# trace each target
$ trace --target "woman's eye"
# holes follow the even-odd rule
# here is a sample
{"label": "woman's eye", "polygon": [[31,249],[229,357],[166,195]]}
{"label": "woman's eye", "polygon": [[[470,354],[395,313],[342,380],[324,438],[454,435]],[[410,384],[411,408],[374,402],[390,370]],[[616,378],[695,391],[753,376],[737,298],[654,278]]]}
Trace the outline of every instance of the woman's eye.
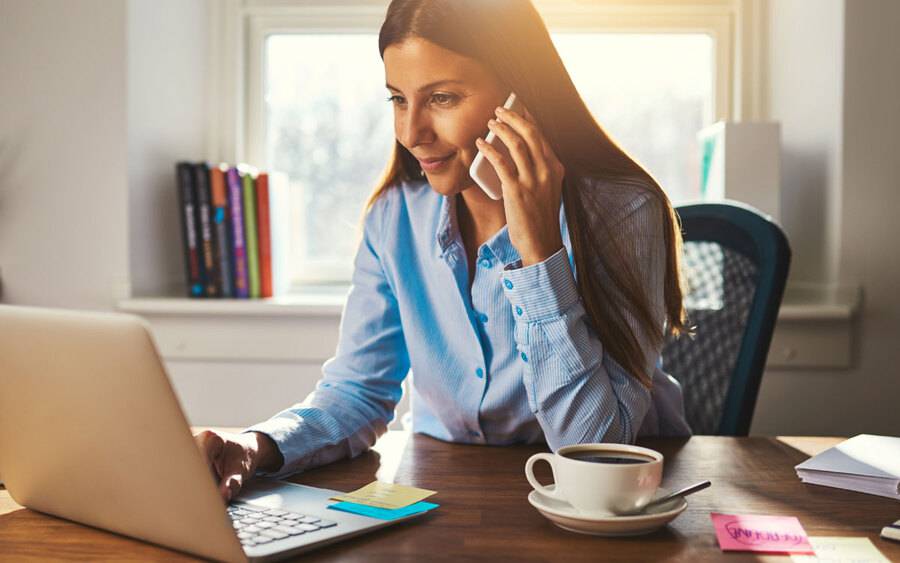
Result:
{"label": "woman's eye", "polygon": [[432,101],[437,105],[442,106],[446,106],[451,105],[457,100],[457,96],[452,94],[440,93],[436,93],[432,95]]}
{"label": "woman's eye", "polygon": [[401,96],[397,95],[393,95],[389,97],[388,96],[387,101],[396,105],[397,105],[401,104],[405,102],[405,99]]}

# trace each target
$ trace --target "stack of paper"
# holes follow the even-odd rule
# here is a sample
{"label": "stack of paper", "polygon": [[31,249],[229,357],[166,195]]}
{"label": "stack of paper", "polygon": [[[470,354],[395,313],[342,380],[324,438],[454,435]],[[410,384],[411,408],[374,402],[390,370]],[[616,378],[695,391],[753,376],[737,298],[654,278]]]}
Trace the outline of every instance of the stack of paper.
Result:
{"label": "stack of paper", "polygon": [[328,508],[386,520],[395,520],[437,508],[437,504],[426,502],[422,500],[436,493],[435,491],[397,484],[376,481],[356,491],[333,497],[332,500],[341,501],[328,506]]}
{"label": "stack of paper", "polygon": [[798,475],[804,483],[808,483],[852,490],[896,499],[900,499],[900,437],[893,437],[862,434],[845,441],[811,458],[795,467]]}

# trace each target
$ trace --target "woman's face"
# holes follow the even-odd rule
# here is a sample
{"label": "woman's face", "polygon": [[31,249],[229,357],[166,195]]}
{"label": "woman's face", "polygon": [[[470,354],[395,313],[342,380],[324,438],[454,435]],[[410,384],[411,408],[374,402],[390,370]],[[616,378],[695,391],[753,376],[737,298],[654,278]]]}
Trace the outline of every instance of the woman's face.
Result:
{"label": "woman's face", "polygon": [[475,185],[468,174],[468,169],[476,154],[475,139],[487,133],[487,123],[494,115],[495,108],[503,103],[509,93],[504,91],[498,79],[480,63],[420,38],[408,38],[402,42],[387,47],[383,55],[387,87],[390,93],[394,111],[395,137],[418,160],[428,181],[434,190],[444,195],[452,195]]}

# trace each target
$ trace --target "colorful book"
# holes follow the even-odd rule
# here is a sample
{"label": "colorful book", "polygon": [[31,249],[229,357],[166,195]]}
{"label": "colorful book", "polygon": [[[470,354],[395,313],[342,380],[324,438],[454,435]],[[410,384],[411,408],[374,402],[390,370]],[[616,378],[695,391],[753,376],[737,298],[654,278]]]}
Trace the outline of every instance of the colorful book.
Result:
{"label": "colorful book", "polygon": [[210,179],[213,231],[213,245],[215,249],[215,260],[218,265],[219,279],[219,292],[222,297],[234,297],[234,277],[232,263],[232,253],[233,239],[230,232],[230,220],[228,216],[227,193],[225,183],[225,176],[227,169],[227,165],[221,165],[210,169]]}
{"label": "colorful book", "polygon": [[200,255],[197,240],[196,217],[196,198],[193,169],[192,165],[187,162],[180,162],[175,165],[179,195],[182,234],[188,297],[203,297],[205,281],[201,276]]}
{"label": "colorful book", "polygon": [[199,227],[199,240],[202,276],[205,281],[204,294],[208,297],[218,297],[220,293],[220,287],[221,283],[218,263],[216,259],[217,250],[214,243],[212,210],[209,177],[209,166],[204,162],[194,164],[194,175],[197,198],[197,223]]}
{"label": "colorful book", "polygon": [[260,171],[256,179],[256,206],[259,258],[260,297],[266,298],[273,296],[272,275],[272,243],[270,221],[269,175]]}
{"label": "colorful book", "polygon": [[272,284],[273,296],[283,295],[288,292],[290,286],[289,257],[291,231],[290,224],[290,185],[288,176],[284,173],[270,172],[268,177],[270,233],[271,241],[271,256]]}
{"label": "colorful book", "polygon": [[232,241],[235,297],[244,298],[249,297],[249,283],[247,257],[245,244],[244,214],[241,176],[237,168],[230,168],[226,175],[230,214],[232,229]]}
{"label": "colorful book", "polygon": [[247,259],[247,270],[249,282],[249,298],[260,298],[259,256],[256,211],[255,180],[256,172],[252,167],[245,165],[238,165],[241,172],[243,191],[244,217],[245,243]]}
{"label": "colorful book", "polygon": [[290,277],[288,271],[288,247],[290,234],[289,181],[285,174],[276,172],[259,172],[255,184],[257,208],[257,221],[260,280],[260,297],[271,297],[285,294],[289,287]]}

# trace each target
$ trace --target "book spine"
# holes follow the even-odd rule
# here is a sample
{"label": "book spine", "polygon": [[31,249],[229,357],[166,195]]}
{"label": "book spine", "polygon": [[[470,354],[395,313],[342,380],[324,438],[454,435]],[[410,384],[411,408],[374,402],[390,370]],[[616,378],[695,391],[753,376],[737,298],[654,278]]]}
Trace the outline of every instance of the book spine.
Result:
{"label": "book spine", "polygon": [[219,267],[216,258],[217,249],[214,244],[213,231],[213,223],[211,199],[209,176],[209,166],[202,162],[194,165],[195,183],[197,193],[201,256],[202,269],[205,273],[205,296],[210,297],[220,297]]}
{"label": "book spine", "polygon": [[248,171],[243,174],[243,186],[244,222],[246,237],[247,269],[249,280],[249,294],[252,299],[260,297],[259,259],[258,248],[258,235],[256,222],[254,178],[252,172]]}
{"label": "book spine", "polygon": [[272,273],[272,255],[270,217],[269,177],[267,173],[263,172],[257,176],[256,183],[257,215],[257,222],[259,257],[260,287],[260,296],[266,298],[273,296]]}
{"label": "book spine", "polygon": [[269,197],[269,210],[271,241],[271,255],[273,296],[285,295],[290,290],[291,274],[289,267],[289,246],[292,233],[290,226],[290,183],[287,175],[279,172],[270,172],[268,181]]}
{"label": "book spine", "polygon": [[237,168],[229,168],[227,175],[227,181],[230,209],[230,215],[232,222],[232,230],[234,277],[235,296],[241,298],[249,298],[249,285],[247,271],[247,259],[245,245],[242,193],[241,180]]}
{"label": "book spine", "polygon": [[189,297],[202,297],[204,286],[200,270],[200,256],[198,250],[195,220],[196,215],[195,211],[196,201],[192,168],[191,164],[186,162],[180,162],[175,165],[179,194],[182,236],[187,284],[187,293]]}
{"label": "book spine", "polygon": [[220,295],[227,298],[234,297],[234,290],[231,246],[229,228],[230,218],[228,214],[228,200],[225,185],[225,172],[221,166],[211,168],[210,177],[214,247],[216,251],[215,259],[218,266]]}

